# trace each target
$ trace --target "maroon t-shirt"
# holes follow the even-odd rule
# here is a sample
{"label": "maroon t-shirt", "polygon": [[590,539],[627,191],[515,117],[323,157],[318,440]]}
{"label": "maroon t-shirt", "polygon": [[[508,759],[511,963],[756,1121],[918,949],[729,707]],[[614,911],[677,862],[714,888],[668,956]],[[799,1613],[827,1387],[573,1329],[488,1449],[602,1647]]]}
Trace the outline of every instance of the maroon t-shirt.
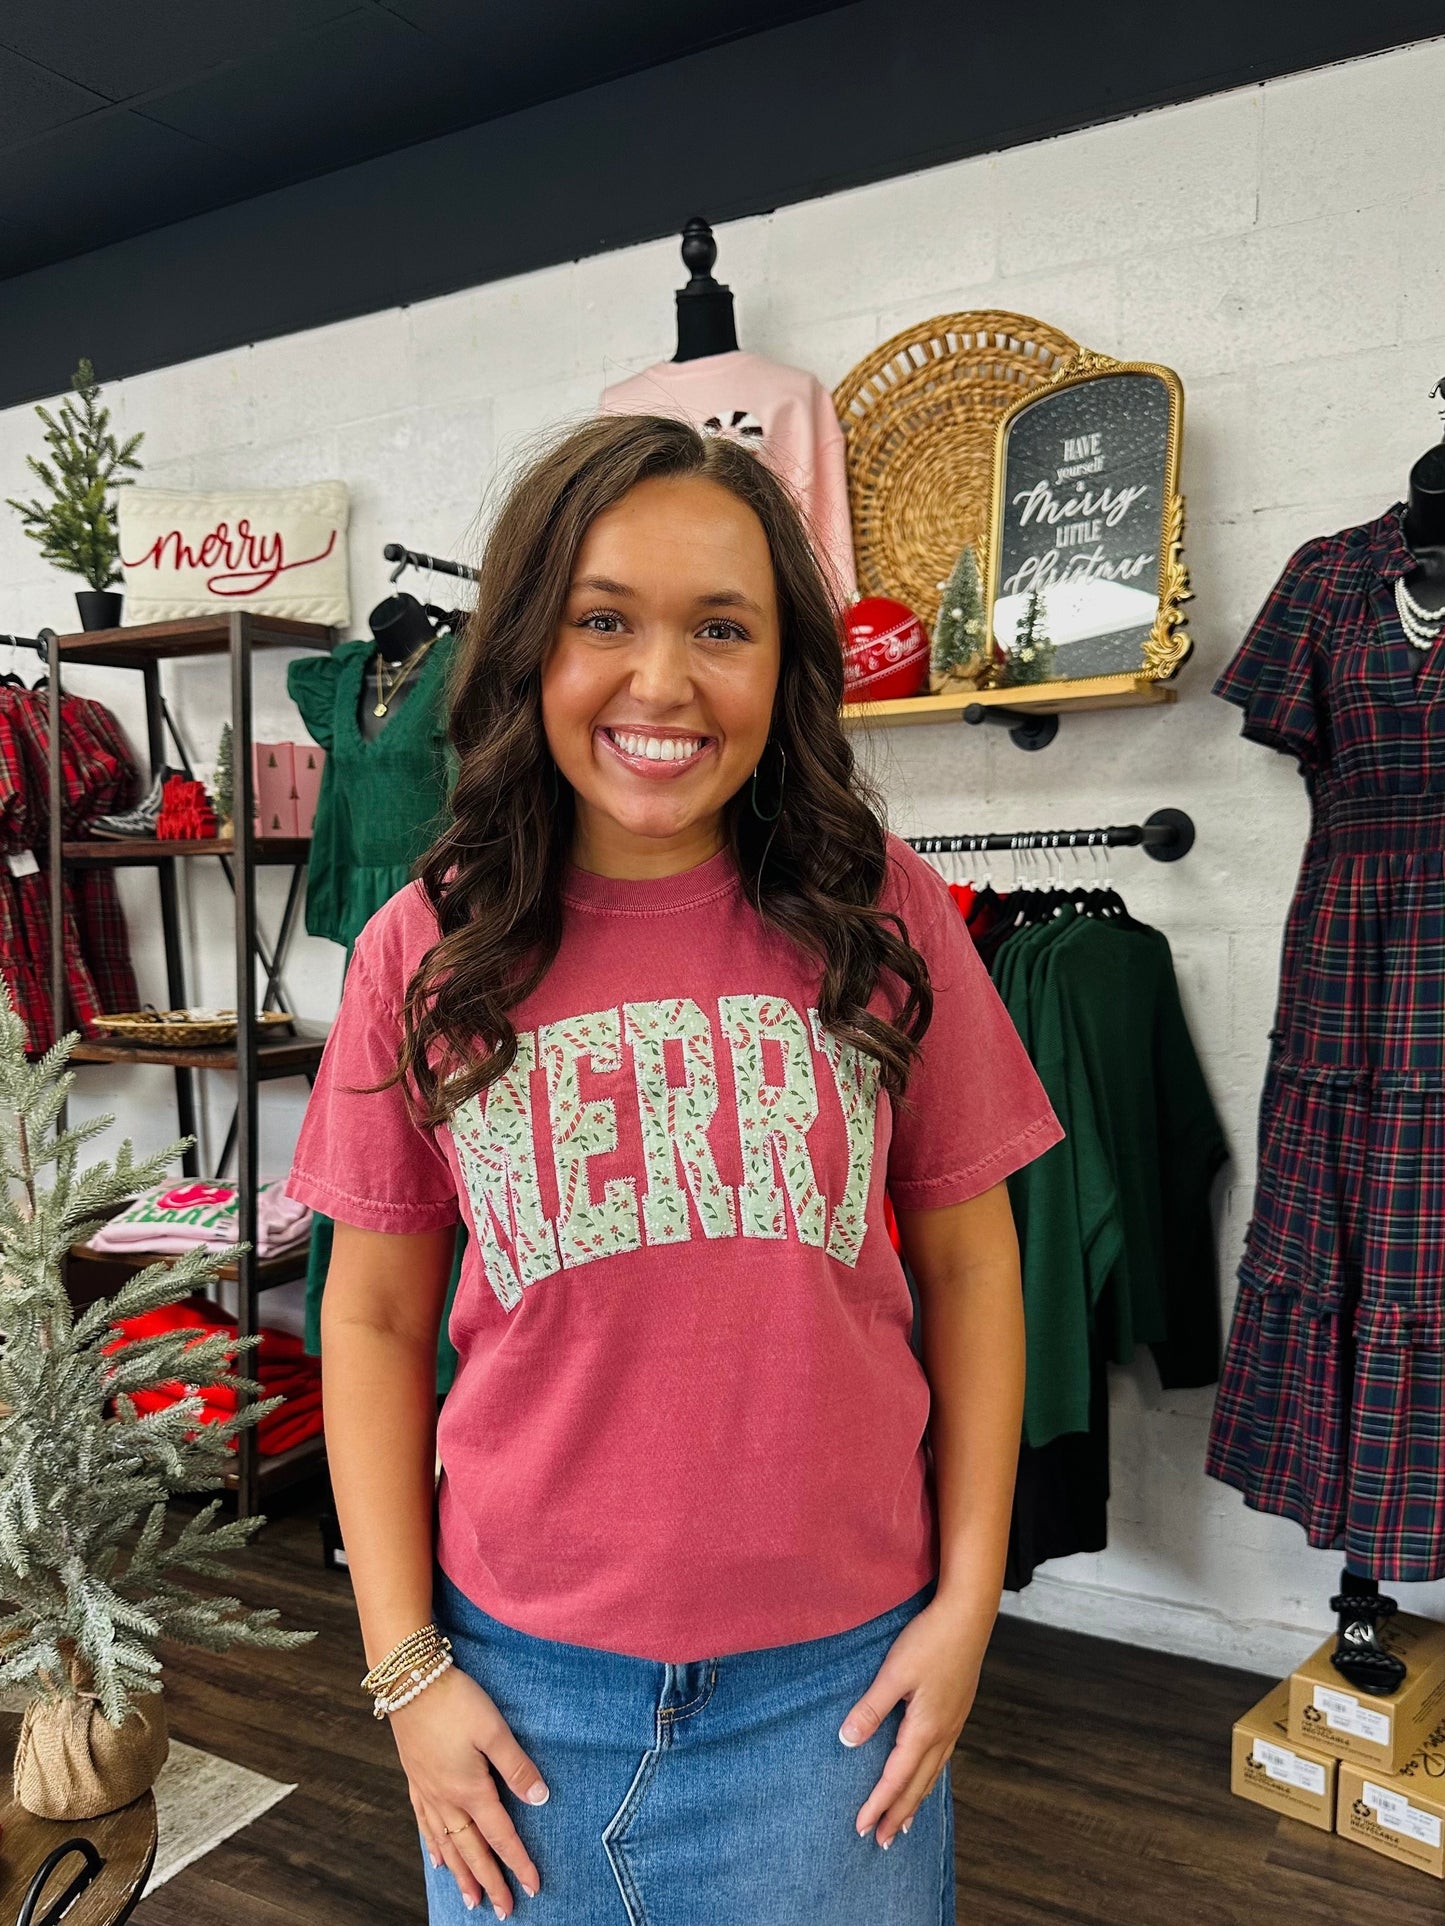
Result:
{"label": "maroon t-shirt", "polygon": [[514,1067],[433,1131],[412,1124],[399,1087],[375,1096],[349,1093],[395,1066],[405,986],[438,930],[421,886],[410,884],[379,910],[360,935],[296,1147],[290,1194],[347,1224],[408,1234],[464,1222],[469,1236],[449,1329],[460,1363],[440,1420],[440,1565],[487,1614],[534,1635],[672,1663],[825,1636],[861,1623],[908,1598],[936,1573],[936,1534],[923,1445],[930,1389],[910,1343],[911,1294],[884,1224],[884,1188],[901,1211],[949,1206],[978,1195],[1060,1139],[1060,1127],[939,875],[894,836],[882,903],[899,910],[932,971],[935,1010],[902,1107],[880,1090],[877,1063],[818,1024],[819,967],[752,909],[729,851],[663,879],[624,880],[568,869],[562,947],[541,985],[511,1011],[519,1043]]}

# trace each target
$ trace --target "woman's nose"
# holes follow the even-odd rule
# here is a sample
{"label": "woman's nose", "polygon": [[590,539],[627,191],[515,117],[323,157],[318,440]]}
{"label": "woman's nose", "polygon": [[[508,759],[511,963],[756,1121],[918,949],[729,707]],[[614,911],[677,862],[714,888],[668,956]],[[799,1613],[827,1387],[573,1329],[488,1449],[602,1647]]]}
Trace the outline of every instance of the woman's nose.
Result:
{"label": "woman's nose", "polygon": [[691,692],[691,677],[686,644],[670,637],[648,638],[636,653],[632,666],[631,691],[636,699],[661,707],[687,699]]}

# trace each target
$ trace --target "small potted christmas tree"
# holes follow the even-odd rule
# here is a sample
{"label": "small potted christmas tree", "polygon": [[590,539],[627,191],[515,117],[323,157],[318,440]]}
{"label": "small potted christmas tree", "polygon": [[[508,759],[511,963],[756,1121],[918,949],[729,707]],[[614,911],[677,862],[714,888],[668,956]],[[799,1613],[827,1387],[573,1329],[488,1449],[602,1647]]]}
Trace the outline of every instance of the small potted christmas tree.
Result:
{"label": "small potted christmas tree", "polygon": [[82,627],[88,631],[119,626],[123,597],[112,589],[122,580],[113,489],[130,484],[130,476],[122,471],[142,468],[135,454],[143,438],[139,432],[120,445],[110,428],[110,412],[100,400],[100,388],[89,359],[81,359],[72,383],[76,401],[67,394],[55,415],[41,405],[35,411],[45,427],[50,459],[27,456],[27,465],[50,494],[51,501],[6,499],[20,515],[26,533],[40,545],[44,558],[63,571],[83,577],[90,587],[75,594]]}
{"label": "small potted christmas tree", "polygon": [[[225,1420],[206,1421],[199,1385],[260,1389],[231,1371],[241,1341],[228,1334],[196,1339],[193,1328],[124,1341],[115,1326],[184,1299],[205,1286],[235,1250],[199,1249],[141,1269],[114,1294],[76,1313],[62,1284],[62,1264],[70,1244],[91,1234],[113,1206],[159,1180],[189,1138],[137,1163],[126,1138],[112,1162],[77,1169],[80,1147],[115,1121],[108,1114],[53,1132],[74,1074],[63,1069],[78,1033],[65,1035],[35,1064],[26,1061],[24,1029],[0,976],[0,1492],[0,1685],[30,1694],[14,1765],[15,1796],[25,1809],[44,1818],[80,1820],[131,1802],[151,1786],[168,1752],[156,1643],[166,1639],[218,1651],[237,1643],[276,1648],[294,1645],[314,1635],[280,1630],[275,1610],[245,1610],[236,1599],[193,1592],[185,1574],[220,1575],[222,1556],[240,1549],[262,1520],[216,1522],[219,1498],[173,1525],[167,1500],[218,1488],[226,1474],[236,1433],[281,1401],[253,1401]],[[143,1393],[183,1394],[148,1413],[137,1408]],[[53,1187],[41,1189],[38,1174],[53,1165]]]}

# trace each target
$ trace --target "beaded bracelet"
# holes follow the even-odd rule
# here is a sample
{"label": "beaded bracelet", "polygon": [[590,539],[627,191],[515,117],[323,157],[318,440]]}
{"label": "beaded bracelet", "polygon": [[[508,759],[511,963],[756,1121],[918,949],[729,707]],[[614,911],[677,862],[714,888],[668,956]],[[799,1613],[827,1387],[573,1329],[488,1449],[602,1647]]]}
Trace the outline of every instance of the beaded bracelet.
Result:
{"label": "beaded bracelet", "polygon": [[379,1719],[402,1704],[407,1703],[452,1666],[450,1641],[439,1633],[434,1624],[428,1624],[404,1639],[381,1659],[362,1679],[362,1689],[374,1694],[374,1715]]}
{"label": "beaded bracelet", "polygon": [[433,1667],[425,1673],[415,1672],[411,1675],[412,1681],[406,1688],[389,1697],[376,1696],[373,1703],[373,1716],[379,1720],[400,1709],[411,1701],[453,1667],[454,1662],[449,1652],[442,1654]]}

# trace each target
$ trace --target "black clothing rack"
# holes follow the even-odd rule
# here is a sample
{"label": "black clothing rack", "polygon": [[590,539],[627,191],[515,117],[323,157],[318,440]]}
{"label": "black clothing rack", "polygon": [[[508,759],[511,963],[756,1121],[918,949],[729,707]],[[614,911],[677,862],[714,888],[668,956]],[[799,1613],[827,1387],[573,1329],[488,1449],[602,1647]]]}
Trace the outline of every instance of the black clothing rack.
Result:
{"label": "black clothing rack", "polygon": [[467,565],[448,559],[434,557],[422,552],[411,550],[400,544],[388,542],[383,549],[384,559],[397,565],[390,578],[393,582],[409,567],[423,571],[433,571],[473,581],[479,580],[478,572]]}
{"label": "black clothing rack", "polygon": [[1067,849],[1141,847],[1151,859],[1167,863],[1179,860],[1191,850],[1196,836],[1193,821],[1185,812],[1171,808],[1157,810],[1142,824],[1108,826],[1088,829],[1057,829],[1002,833],[918,836],[905,839],[913,849],[925,855]]}

